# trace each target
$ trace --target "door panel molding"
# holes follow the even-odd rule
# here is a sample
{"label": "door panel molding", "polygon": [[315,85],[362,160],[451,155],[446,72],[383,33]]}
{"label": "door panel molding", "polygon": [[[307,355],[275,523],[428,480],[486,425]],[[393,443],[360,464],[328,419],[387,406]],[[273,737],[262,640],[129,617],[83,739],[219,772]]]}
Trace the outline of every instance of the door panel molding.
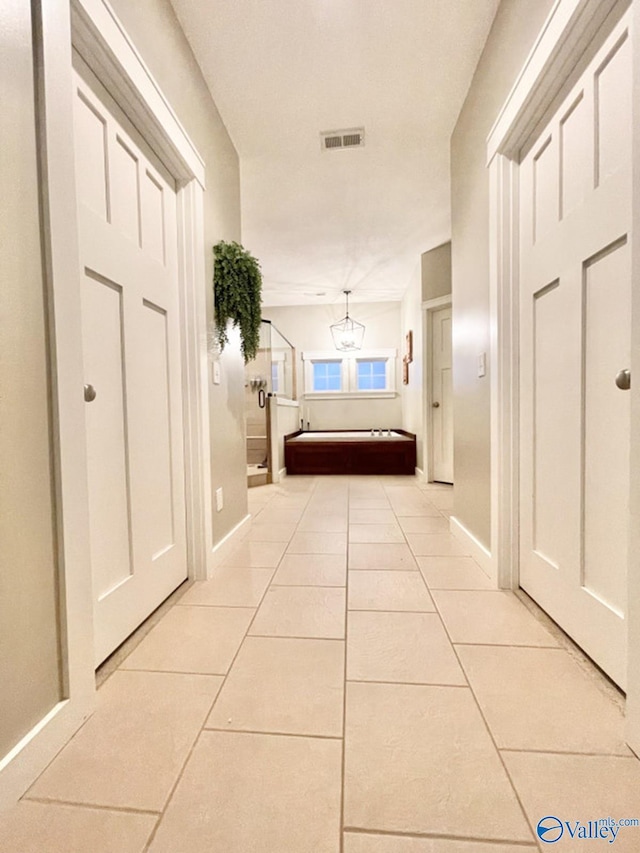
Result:
{"label": "door panel molding", "polygon": [[[576,69],[587,53],[603,43],[627,9],[632,6],[632,20],[638,16],[637,4],[626,0],[557,0],[487,139],[487,156],[490,190],[490,302],[491,454],[491,573],[500,588],[516,588],[519,584],[519,380],[518,376],[519,328],[519,162],[523,150],[544,118],[557,108],[576,78]],[[627,622],[629,665],[628,676],[627,741],[640,755],[640,566],[637,556],[640,539],[638,519],[640,515],[640,440],[632,442],[631,476],[632,519],[628,589],[629,611]],[[640,305],[634,300],[632,323],[632,365],[640,375]],[[637,35],[633,39],[634,105],[640,94],[640,52]],[[636,230],[640,227],[640,176],[634,171],[632,227]],[[640,402],[632,390],[632,437],[640,432]],[[639,241],[633,241],[632,277],[636,283],[640,261]],[[634,119],[633,160],[637,162],[640,151],[640,131]]]}
{"label": "door panel molding", "polygon": [[194,179],[205,189],[205,165],[197,150],[112,9],[106,0],[71,0],[71,24],[73,45],[103,84],[152,145],[178,182],[187,183]]}
{"label": "door panel molding", "polygon": [[614,24],[630,5],[631,0],[556,0],[517,79],[490,132],[487,141],[487,165],[498,153],[513,160],[518,158],[520,150],[533,135],[536,127],[552,105],[600,29],[610,16]]}

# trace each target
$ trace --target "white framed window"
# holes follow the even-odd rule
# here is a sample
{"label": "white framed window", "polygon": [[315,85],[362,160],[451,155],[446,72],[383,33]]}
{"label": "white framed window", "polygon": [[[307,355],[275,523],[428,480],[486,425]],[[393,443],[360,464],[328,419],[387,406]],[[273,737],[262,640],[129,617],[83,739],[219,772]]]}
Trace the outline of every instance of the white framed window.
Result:
{"label": "white framed window", "polygon": [[351,397],[396,397],[396,365],[397,351],[393,349],[356,351],[352,353],[338,354],[334,351],[302,352],[304,372],[304,396],[308,399]]}
{"label": "white framed window", "polygon": [[342,391],[342,367],[341,362],[317,360],[312,363],[312,389],[314,392],[335,391]]}
{"label": "white framed window", "polygon": [[291,395],[291,385],[290,370],[287,370],[291,363],[287,359],[287,352],[283,350],[273,350],[271,356],[271,392],[285,398]]}
{"label": "white framed window", "polygon": [[383,358],[369,359],[359,358],[355,360],[356,376],[356,391],[383,391],[388,390],[387,366],[388,360]]}

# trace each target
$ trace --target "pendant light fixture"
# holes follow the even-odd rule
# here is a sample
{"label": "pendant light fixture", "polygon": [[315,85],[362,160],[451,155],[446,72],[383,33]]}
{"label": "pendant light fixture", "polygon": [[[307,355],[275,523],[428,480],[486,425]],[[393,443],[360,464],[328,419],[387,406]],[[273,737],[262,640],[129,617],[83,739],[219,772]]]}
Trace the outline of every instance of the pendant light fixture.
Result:
{"label": "pendant light fixture", "polygon": [[343,290],[346,298],[346,310],[345,317],[340,321],[330,326],[331,332],[336,349],[343,352],[361,349],[365,330],[365,326],[349,317],[349,306],[348,301],[351,290]]}

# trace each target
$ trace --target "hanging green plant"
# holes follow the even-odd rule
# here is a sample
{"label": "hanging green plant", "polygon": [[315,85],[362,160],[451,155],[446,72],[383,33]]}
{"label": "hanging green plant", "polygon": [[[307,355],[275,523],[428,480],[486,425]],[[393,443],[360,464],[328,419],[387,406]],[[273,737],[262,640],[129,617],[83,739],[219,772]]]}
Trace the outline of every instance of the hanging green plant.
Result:
{"label": "hanging green plant", "polygon": [[216,339],[221,351],[228,342],[228,324],[231,320],[234,326],[239,327],[241,338],[241,347],[245,364],[256,357],[260,339],[262,288],[262,276],[259,263],[249,252],[236,242],[227,242],[221,241],[213,247],[214,257],[214,296]]}

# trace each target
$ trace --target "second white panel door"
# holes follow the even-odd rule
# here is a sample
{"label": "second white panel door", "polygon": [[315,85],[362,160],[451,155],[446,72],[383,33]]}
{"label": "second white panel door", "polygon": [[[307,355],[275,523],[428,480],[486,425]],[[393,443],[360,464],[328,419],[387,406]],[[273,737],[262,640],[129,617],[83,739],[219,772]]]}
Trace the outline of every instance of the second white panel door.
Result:
{"label": "second white panel door", "polygon": [[626,679],[626,578],[628,537],[630,421],[629,393],[616,387],[616,373],[629,367],[631,302],[630,230],[631,222],[631,72],[630,21],[627,16],[606,41],[549,124],[537,138],[520,167],[521,177],[521,414],[521,585],[622,688]]}
{"label": "second white panel door", "polygon": [[432,479],[438,482],[453,483],[453,406],[452,383],[452,310],[450,306],[431,312],[431,396],[432,416],[431,420],[432,466]]}

